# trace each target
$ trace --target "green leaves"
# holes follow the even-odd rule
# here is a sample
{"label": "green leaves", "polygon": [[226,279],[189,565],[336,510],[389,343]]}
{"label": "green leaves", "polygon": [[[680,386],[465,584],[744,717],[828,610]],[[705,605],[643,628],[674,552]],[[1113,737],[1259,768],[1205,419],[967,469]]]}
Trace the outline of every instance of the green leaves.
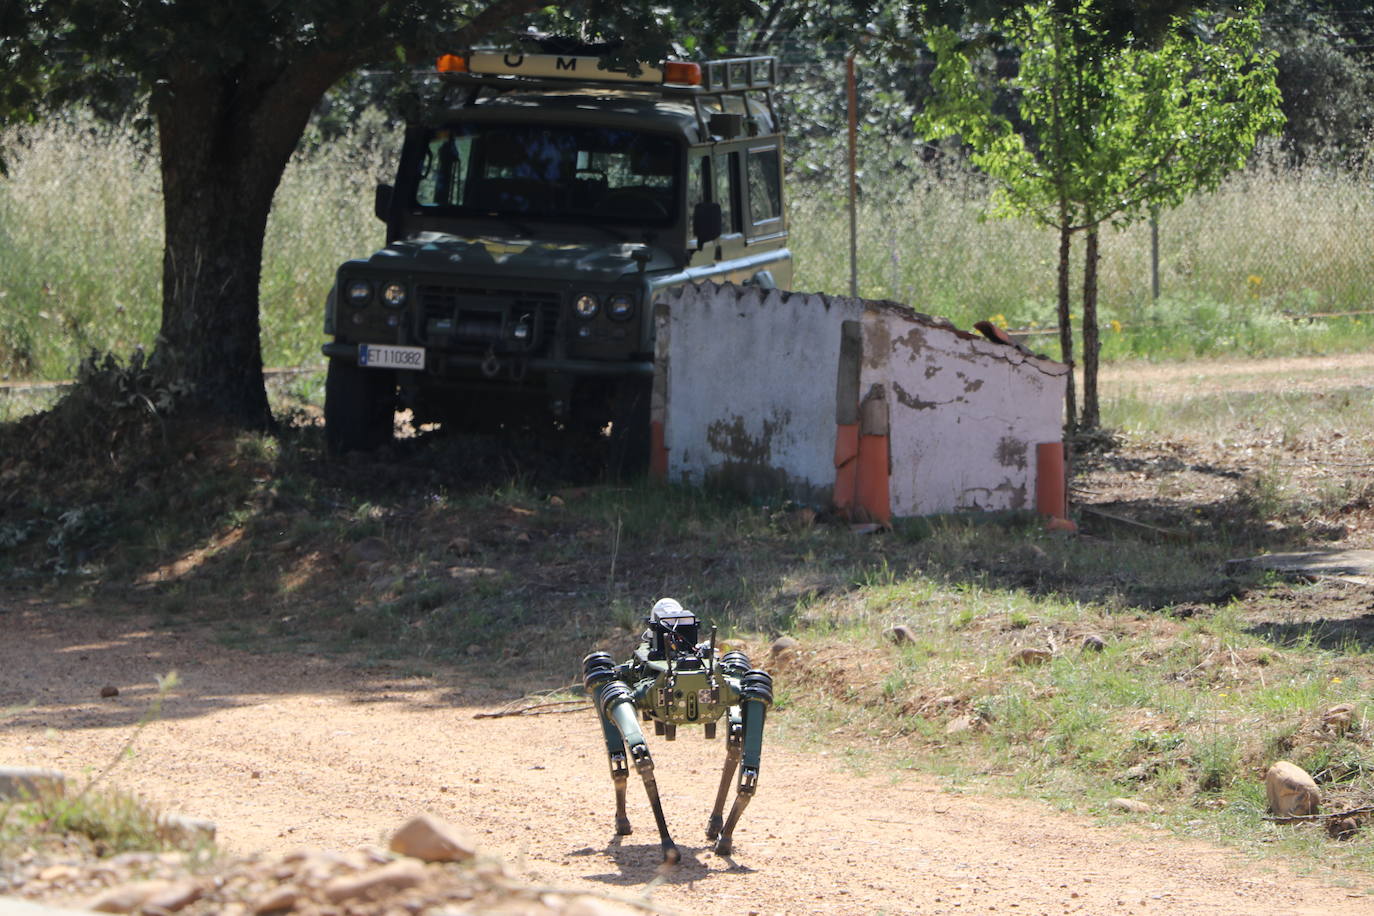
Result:
{"label": "green leaves", "polygon": [[1020,55],[1018,71],[1004,86],[1016,103],[1013,111],[998,111],[982,51],[944,28],[926,36],[939,61],[932,80],[934,99],[917,120],[917,129],[930,138],[957,136],[970,147],[972,161],[999,182],[997,213],[1029,216],[1050,226],[1075,230],[1108,222],[1122,226],[1158,207],[1174,207],[1193,191],[1215,187],[1227,173],[1243,165],[1260,135],[1282,126],[1272,53],[1259,50],[1258,3],[1247,3],[1241,14],[1220,20],[1207,38],[1177,19],[1158,46],[1122,42],[1099,25],[1104,12],[1095,0],[1034,5],[1002,19],[997,26]]}

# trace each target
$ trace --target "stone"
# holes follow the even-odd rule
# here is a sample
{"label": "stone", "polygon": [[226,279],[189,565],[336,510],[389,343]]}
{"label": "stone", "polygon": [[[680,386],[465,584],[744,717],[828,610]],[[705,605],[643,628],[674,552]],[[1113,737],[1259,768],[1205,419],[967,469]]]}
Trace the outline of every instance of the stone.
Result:
{"label": "stone", "polygon": [[901,624],[892,627],[885,632],[885,637],[890,641],[897,644],[914,644],[917,640],[915,631],[907,625]]}
{"label": "stone", "polygon": [[356,541],[347,548],[345,558],[351,563],[357,565],[361,564],[381,562],[389,558],[391,554],[391,548],[381,537],[369,536]]}
{"label": "stone", "polygon": [[775,656],[784,654],[794,649],[799,645],[799,641],[792,637],[788,636],[781,636],[772,643],[770,653]]}
{"label": "stone", "polygon": [[1040,648],[1028,647],[1017,651],[1009,657],[1008,662],[1013,667],[1025,667],[1043,664],[1051,660],[1053,656],[1049,650]]}
{"label": "stone", "polygon": [[390,842],[390,849],[396,853],[429,862],[454,862],[470,860],[476,853],[475,842],[471,836],[457,828],[429,815],[421,815],[411,819],[396,831]]}
{"label": "stone", "polygon": [[1111,800],[1109,804],[1114,808],[1130,813],[1137,814],[1147,814],[1153,811],[1152,807],[1147,803],[1140,800],[1122,797],[1118,797]]}
{"label": "stone", "polygon": [[1278,818],[1312,815],[1320,811],[1321,793],[1311,776],[1303,769],[1288,761],[1278,761],[1269,768],[1265,777],[1265,781],[1269,810]]}
{"label": "stone", "polygon": [[1353,838],[1359,830],[1359,820],[1353,816],[1343,818],[1331,818],[1326,824],[1328,835],[1337,840],[1348,840]]}
{"label": "stone", "polygon": [[1083,637],[1081,647],[1084,651],[1099,652],[1103,651],[1106,646],[1105,640],[1100,636],[1096,634],[1088,634]]}
{"label": "stone", "polygon": [[11,800],[34,798],[41,794],[46,795],[61,795],[65,789],[65,775],[53,769],[30,767],[0,767],[0,799]]}
{"label": "stone", "polygon": [[288,884],[282,884],[271,890],[252,904],[252,912],[256,914],[264,914],[293,909],[300,898],[300,893],[294,885]]}
{"label": "stone", "polygon": [[448,552],[456,556],[465,556],[471,554],[473,551],[472,541],[468,538],[463,536],[454,536],[448,543],[447,547]]}
{"label": "stone", "polygon": [[973,715],[963,715],[955,718],[949,721],[945,728],[945,735],[950,736],[974,730],[978,725],[980,721],[978,717]]}
{"label": "stone", "polygon": [[338,904],[345,901],[377,894],[399,892],[422,884],[426,877],[426,868],[421,862],[411,859],[405,859],[358,874],[342,876],[329,881],[323,888],[324,895],[331,903]]}
{"label": "stone", "polygon": [[117,686],[111,685],[104,685],[100,690],[100,694],[101,698],[110,698],[117,697],[120,692]]}
{"label": "stone", "polygon": [[164,881],[140,881],[118,885],[99,894],[86,904],[86,908],[95,912],[116,913],[131,913],[143,907],[151,898],[167,889],[171,883]]}
{"label": "stone", "polygon": [[1339,704],[1329,708],[1322,717],[1322,723],[1325,728],[1338,734],[1343,734],[1352,726],[1354,714],[1354,707],[1350,704]]}
{"label": "stone", "polygon": [[632,908],[626,905],[613,901],[586,895],[580,895],[569,901],[561,911],[562,916],[640,916],[644,911],[639,908]]}
{"label": "stone", "polygon": [[783,527],[790,531],[795,532],[803,531],[814,527],[817,517],[816,511],[808,507],[800,507],[785,514],[782,520]]}
{"label": "stone", "polygon": [[174,814],[161,814],[157,819],[157,826],[159,833],[164,840],[175,846],[188,847],[212,843],[216,837],[217,825],[213,821],[188,817]]}
{"label": "stone", "polygon": [[205,889],[199,882],[191,880],[182,880],[174,883],[170,886],[149,896],[142,905],[145,910],[159,910],[167,912],[176,912],[184,908],[202,897]]}

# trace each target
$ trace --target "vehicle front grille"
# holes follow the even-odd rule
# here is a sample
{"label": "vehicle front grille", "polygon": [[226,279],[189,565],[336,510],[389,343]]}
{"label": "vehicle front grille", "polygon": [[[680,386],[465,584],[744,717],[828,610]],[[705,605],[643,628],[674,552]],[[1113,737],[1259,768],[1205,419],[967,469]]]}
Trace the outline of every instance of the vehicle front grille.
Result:
{"label": "vehicle front grille", "polygon": [[[559,293],[554,292],[428,284],[417,287],[419,308],[417,336],[425,345],[457,353],[517,353],[531,355],[546,355],[556,334],[561,310]],[[518,337],[515,330],[522,324],[528,329],[525,337]]]}

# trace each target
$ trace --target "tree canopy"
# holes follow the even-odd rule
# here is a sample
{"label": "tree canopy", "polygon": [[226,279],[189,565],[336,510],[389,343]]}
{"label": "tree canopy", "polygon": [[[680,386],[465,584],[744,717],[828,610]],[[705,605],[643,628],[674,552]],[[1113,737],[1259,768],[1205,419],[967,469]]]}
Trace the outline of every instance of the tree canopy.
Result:
{"label": "tree canopy", "polygon": [[[258,289],[265,224],[280,177],[315,107],[328,89],[359,66],[421,62],[437,51],[511,40],[502,30],[530,23],[595,39],[626,39],[626,54],[660,57],[675,37],[698,54],[723,50],[731,35],[752,34],[751,44],[764,45],[778,24],[813,21],[843,38],[861,23],[880,20],[892,42],[914,40],[916,26],[959,24],[1021,8],[1017,0],[891,3],[853,0],[836,5],[804,0],[715,0],[711,3],[656,5],[644,0],[584,0],[543,6],[535,0],[291,0],[246,0],[229,4],[207,0],[38,0],[0,5],[0,121],[36,116],[44,110],[79,98],[105,104],[143,102],[158,139],[165,222],[162,321],[153,364],[192,392],[197,403],[251,426],[269,422],[259,340]],[[1102,0],[1097,29],[1117,45],[1150,40],[1167,16],[1199,4],[1182,0]]]}
{"label": "tree canopy", "polygon": [[[1122,226],[1158,208],[1177,206],[1189,193],[1215,187],[1227,173],[1244,165],[1260,134],[1282,125],[1272,52],[1259,49],[1258,2],[1247,3],[1241,13],[1214,21],[1178,19],[1157,45],[1120,43],[1097,23],[1103,20],[1094,0],[1077,0],[1069,7],[1057,1],[1026,8],[1000,21],[1000,31],[1017,51],[1018,66],[1009,81],[1016,102],[1015,117],[995,109],[993,87],[979,75],[977,47],[949,28],[933,30],[928,39],[937,57],[932,99],[918,119],[918,128],[929,137],[957,136],[971,148],[971,161],[995,180],[995,213],[1029,217],[1059,232],[1059,319],[1062,357],[1073,360],[1068,277],[1071,235],[1088,233],[1084,288],[1084,427],[1096,427],[1096,229],[1104,223]],[[1076,423],[1072,382],[1069,399],[1069,427]]]}

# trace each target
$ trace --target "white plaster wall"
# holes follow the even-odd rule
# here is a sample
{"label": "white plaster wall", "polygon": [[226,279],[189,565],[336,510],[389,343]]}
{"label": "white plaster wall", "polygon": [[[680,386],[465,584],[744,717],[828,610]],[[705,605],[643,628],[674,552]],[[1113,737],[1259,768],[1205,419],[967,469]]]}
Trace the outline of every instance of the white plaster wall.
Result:
{"label": "white plaster wall", "polygon": [[658,359],[666,357],[667,406],[664,427],[669,479],[700,483],[710,474],[761,459],[800,489],[831,489],[834,483],[835,390],[842,321],[861,317],[862,301],[746,287],[704,285],[685,287],[662,300],[668,310],[667,347],[660,329]]}
{"label": "white plaster wall", "polygon": [[914,516],[956,511],[1035,509],[1036,444],[1060,440],[1066,367],[981,338],[970,339],[951,330],[919,324],[892,310],[870,309],[864,315],[864,360],[861,372],[861,391],[868,392],[876,383],[884,386],[889,407],[891,459],[890,498],[894,516]]}
{"label": "white plaster wall", "polygon": [[697,483],[744,468],[766,466],[775,474],[749,477],[784,484],[799,498],[828,497],[835,480],[836,389],[842,321],[863,320],[863,352],[859,396],[882,384],[889,409],[892,470],[889,486],[893,514],[899,517],[965,510],[1035,509],[1036,443],[1060,440],[1066,366],[917,318],[903,307],[846,298],[706,284],[677,289],[660,302],[657,357],[666,395],[664,430],[669,479]]}

